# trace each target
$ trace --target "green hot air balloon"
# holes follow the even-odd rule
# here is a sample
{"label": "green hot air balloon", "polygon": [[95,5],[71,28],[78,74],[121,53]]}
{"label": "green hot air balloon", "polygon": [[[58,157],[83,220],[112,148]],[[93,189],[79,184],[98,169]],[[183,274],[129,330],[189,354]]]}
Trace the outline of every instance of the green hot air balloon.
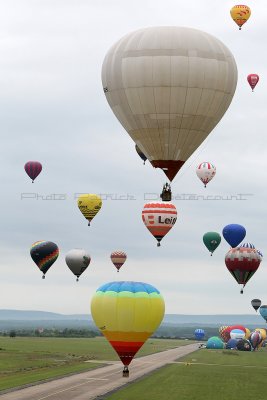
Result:
{"label": "green hot air balloon", "polygon": [[210,251],[211,255],[211,257],[213,253],[219,245],[221,241],[221,237],[219,233],[215,232],[208,232],[203,235],[203,241],[208,250]]}

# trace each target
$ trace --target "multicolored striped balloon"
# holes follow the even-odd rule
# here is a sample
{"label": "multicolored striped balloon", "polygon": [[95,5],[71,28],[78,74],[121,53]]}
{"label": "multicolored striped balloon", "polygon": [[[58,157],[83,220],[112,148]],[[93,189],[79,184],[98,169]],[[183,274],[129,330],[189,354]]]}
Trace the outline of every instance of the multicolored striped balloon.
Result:
{"label": "multicolored striped balloon", "polygon": [[125,252],[121,251],[115,251],[113,252],[112,252],[110,257],[112,262],[117,269],[117,272],[119,272],[119,270],[125,262],[127,258],[127,256]]}
{"label": "multicolored striped balloon", "polygon": [[[243,285],[243,289],[246,284],[254,274],[260,265],[261,259],[256,249],[253,249],[241,247],[236,247],[238,248],[233,248],[229,250],[225,257],[225,263],[228,269],[232,275],[238,283]],[[243,293],[243,290],[240,291]]]}
{"label": "multicolored striped balloon", "polygon": [[160,242],[163,238],[170,230],[176,222],[177,218],[177,211],[175,205],[169,202],[167,203],[161,202],[163,203],[149,203],[145,204],[142,213],[142,219],[144,223],[147,228],[156,239],[158,242],[157,246],[160,246]]}
{"label": "multicolored striped balloon", "polygon": [[78,199],[77,202],[79,209],[84,216],[88,221],[88,225],[90,225],[91,220],[94,218],[101,208],[102,206],[102,200],[100,196],[95,194],[81,194]]}
{"label": "multicolored striped balloon", "polygon": [[158,327],[160,324],[164,315],[165,306],[163,298],[158,290],[150,284],[139,282],[132,282],[123,281],[108,283],[100,287],[96,292],[91,301],[91,315],[96,325],[110,343],[117,353],[124,365],[128,366],[137,352]]}
{"label": "multicolored striped balloon", "polygon": [[58,246],[54,243],[49,241],[38,241],[34,243],[33,243],[31,247],[30,254],[33,260],[38,267],[43,273],[43,279],[45,278],[45,274],[58,258],[59,252]]}
{"label": "multicolored striped balloon", "polygon": [[24,166],[25,171],[30,178],[32,179],[32,183],[34,182],[35,178],[39,175],[42,170],[42,165],[40,162],[36,161],[28,161]]}
{"label": "multicolored striped balloon", "polygon": [[204,187],[212,180],[216,173],[216,167],[212,164],[208,162],[202,162],[196,169],[196,173],[199,179],[204,183]]}

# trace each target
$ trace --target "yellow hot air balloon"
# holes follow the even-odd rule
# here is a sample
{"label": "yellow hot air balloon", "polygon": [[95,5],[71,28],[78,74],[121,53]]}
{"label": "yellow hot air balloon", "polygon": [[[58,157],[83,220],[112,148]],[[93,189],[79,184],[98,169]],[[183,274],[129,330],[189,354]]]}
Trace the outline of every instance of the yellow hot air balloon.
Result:
{"label": "yellow hot air balloon", "polygon": [[140,282],[132,282],[123,281],[108,283],[100,287],[96,292],[91,301],[91,315],[96,325],[107,339],[118,354],[124,366],[124,377],[129,375],[128,366],[137,352],[145,342],[159,326],[164,315],[165,306],[164,301],[159,291],[152,285]]}
{"label": "yellow hot air balloon", "polygon": [[243,25],[249,18],[251,14],[251,11],[249,7],[245,5],[235,5],[230,11],[231,16],[235,23],[239,26],[239,30],[241,30],[241,28]]}
{"label": "yellow hot air balloon", "polygon": [[219,40],[210,34],[191,28],[172,26],[160,26],[141,29],[126,35],[111,47],[104,60],[102,68],[102,83],[106,98],[113,112],[133,140],[155,168],[161,168],[171,181],[185,162],[200,145],[219,122],[231,103],[237,85],[237,67],[233,56],[227,47]]}
{"label": "yellow hot air balloon", "polygon": [[245,338],[248,339],[249,339],[251,332],[248,328],[245,328],[246,332],[245,333]]}
{"label": "yellow hot air balloon", "polygon": [[102,201],[101,197],[95,194],[81,194],[77,200],[78,206],[81,212],[88,221],[88,225],[90,225],[91,220],[92,220],[102,207]]}

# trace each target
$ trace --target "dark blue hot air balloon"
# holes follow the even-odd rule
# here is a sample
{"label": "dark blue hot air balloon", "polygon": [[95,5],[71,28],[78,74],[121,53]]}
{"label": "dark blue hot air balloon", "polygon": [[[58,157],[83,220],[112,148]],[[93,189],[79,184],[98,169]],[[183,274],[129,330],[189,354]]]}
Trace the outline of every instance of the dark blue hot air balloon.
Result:
{"label": "dark blue hot air balloon", "polygon": [[229,244],[232,248],[234,248],[238,246],[246,236],[246,232],[245,228],[241,225],[237,224],[229,224],[223,228],[223,232],[222,233],[225,239]]}
{"label": "dark blue hot air balloon", "polygon": [[202,329],[196,329],[194,333],[195,334],[195,338],[198,340],[202,340],[203,339],[205,335],[205,331]]}

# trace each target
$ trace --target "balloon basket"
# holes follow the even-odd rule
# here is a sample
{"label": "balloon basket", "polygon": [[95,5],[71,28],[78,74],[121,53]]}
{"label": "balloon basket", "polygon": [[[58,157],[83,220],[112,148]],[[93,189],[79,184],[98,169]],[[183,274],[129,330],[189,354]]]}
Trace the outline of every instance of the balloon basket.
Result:
{"label": "balloon basket", "polygon": [[77,276],[76,281],[77,282],[79,282],[79,278]]}
{"label": "balloon basket", "polygon": [[122,374],[122,377],[124,377],[128,378],[129,376],[129,371],[128,367],[124,367]]}
{"label": "balloon basket", "polygon": [[157,247],[160,247],[161,246],[159,242],[157,243]]}
{"label": "balloon basket", "polygon": [[45,279],[45,275],[44,276],[43,274],[42,279]]}

